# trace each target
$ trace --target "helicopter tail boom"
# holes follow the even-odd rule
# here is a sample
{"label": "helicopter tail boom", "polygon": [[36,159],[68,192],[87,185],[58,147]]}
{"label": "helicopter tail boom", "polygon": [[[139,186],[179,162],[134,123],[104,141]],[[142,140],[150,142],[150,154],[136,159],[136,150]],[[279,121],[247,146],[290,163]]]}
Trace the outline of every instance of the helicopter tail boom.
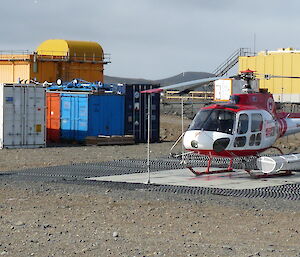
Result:
{"label": "helicopter tail boom", "polygon": [[279,129],[280,137],[286,136],[298,133],[300,132],[300,115],[292,114],[284,118],[278,120],[279,124]]}

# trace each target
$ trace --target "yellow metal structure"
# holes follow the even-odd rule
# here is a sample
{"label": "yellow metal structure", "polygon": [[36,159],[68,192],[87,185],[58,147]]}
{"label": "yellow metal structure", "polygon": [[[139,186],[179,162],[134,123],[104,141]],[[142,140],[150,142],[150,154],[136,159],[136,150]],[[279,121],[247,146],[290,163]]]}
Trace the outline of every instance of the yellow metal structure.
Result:
{"label": "yellow metal structure", "polygon": [[103,76],[104,64],[110,62],[105,60],[102,48],[98,43],[94,42],[59,40],[47,40],[40,45],[34,53],[25,52],[21,53],[0,53],[0,83],[18,83],[20,79],[21,81],[29,83],[30,80],[35,80],[41,82],[47,81],[50,82],[55,82],[58,78],[66,82],[75,78],[80,78],[91,82],[98,81],[103,82]]}
{"label": "yellow metal structure", "polygon": [[44,41],[36,50],[38,55],[59,56],[67,56],[71,58],[78,59],[82,58],[83,59],[85,58],[98,60],[103,59],[103,52],[102,48],[99,44],[95,42],[81,41],[76,41],[56,39],[53,39]]}
{"label": "yellow metal structure", "polygon": [[[248,69],[256,71],[257,74],[268,74],[278,76],[300,76],[300,51],[289,48],[283,48],[276,51],[266,51],[260,52],[257,56],[243,57],[239,57],[239,71]],[[273,94],[276,101],[285,102],[300,102],[300,79],[284,78],[272,78],[268,80],[263,77],[258,75],[258,78],[260,78],[260,88],[266,88]]]}

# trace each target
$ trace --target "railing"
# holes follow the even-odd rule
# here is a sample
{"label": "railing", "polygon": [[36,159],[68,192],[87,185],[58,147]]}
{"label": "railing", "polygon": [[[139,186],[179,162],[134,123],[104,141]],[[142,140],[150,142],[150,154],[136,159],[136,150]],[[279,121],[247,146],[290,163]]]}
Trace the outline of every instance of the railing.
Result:
{"label": "railing", "polygon": [[89,55],[91,54],[76,55],[76,53],[74,53],[71,57],[68,52],[50,51],[44,51],[38,53],[34,52],[30,52],[29,50],[0,50],[0,60],[5,61],[27,61],[31,59],[33,55],[36,59],[34,60],[47,61],[65,61],[78,62],[101,63],[106,64],[111,63],[111,55],[106,53],[103,54],[103,56]]}
{"label": "railing", "polygon": [[104,56],[103,61],[105,64],[111,63],[111,54],[107,53],[104,53],[104,54],[103,58]]}
{"label": "railing", "polygon": [[31,54],[29,50],[0,50],[0,60],[9,60],[7,61],[13,60],[17,60],[15,61],[22,60],[29,60],[30,58],[30,54]]}
{"label": "railing", "polygon": [[182,99],[182,98],[186,100],[200,100],[198,99],[205,100],[212,100],[214,97],[214,92],[210,91],[191,91],[187,94],[183,96],[179,94],[181,92],[179,91],[166,91],[163,97],[165,99]]}
{"label": "railing", "polygon": [[227,72],[237,64],[240,56],[254,56],[255,54],[253,51],[252,53],[250,48],[240,48],[234,52],[220,65],[211,73],[215,74],[217,76],[222,76],[226,74],[227,74]]}
{"label": "railing", "polygon": [[28,50],[0,50],[0,54],[1,56],[4,55],[28,55],[32,53]]}

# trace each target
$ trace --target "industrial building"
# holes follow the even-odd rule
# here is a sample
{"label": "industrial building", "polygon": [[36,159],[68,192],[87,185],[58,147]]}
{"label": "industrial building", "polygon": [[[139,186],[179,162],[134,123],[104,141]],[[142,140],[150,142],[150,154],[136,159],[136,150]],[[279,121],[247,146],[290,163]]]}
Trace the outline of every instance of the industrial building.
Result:
{"label": "industrial building", "polygon": [[102,47],[97,42],[63,40],[61,39],[50,39],[52,40],[47,40],[40,44],[34,52],[24,51],[0,51],[0,83],[16,83],[20,82],[27,83],[31,81],[46,82],[54,82],[58,79],[65,81],[69,81],[75,78],[80,78],[89,81],[99,81],[103,82],[103,76],[104,64],[110,63],[109,56],[104,54]]}
{"label": "industrial building", "polygon": [[263,51],[254,56],[239,56],[239,71],[248,69],[256,71],[256,74],[258,74],[260,88],[267,88],[269,92],[273,94],[275,101],[281,102],[296,103],[300,103],[300,79],[292,78],[274,78],[268,79],[264,77],[264,74],[268,74],[276,76],[293,76],[300,77],[300,50],[296,50],[292,48],[282,48],[275,51]]}

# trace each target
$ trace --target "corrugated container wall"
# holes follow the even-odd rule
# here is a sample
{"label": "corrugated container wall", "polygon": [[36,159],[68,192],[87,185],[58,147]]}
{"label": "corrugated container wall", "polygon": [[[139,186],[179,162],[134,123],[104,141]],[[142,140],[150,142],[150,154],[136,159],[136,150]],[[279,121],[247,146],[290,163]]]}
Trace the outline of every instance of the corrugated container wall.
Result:
{"label": "corrugated container wall", "polygon": [[108,136],[113,135],[124,135],[124,96],[120,95],[110,94],[94,95],[86,93],[61,93],[61,139],[66,140],[83,141],[88,136],[93,136],[104,135]]}
{"label": "corrugated container wall", "polygon": [[[300,66],[300,51],[295,51],[291,49],[284,49],[277,51],[268,51],[260,52],[257,56],[249,57],[239,57],[239,71],[248,69],[255,70],[259,74],[267,74],[279,76],[300,76],[299,68]],[[269,92],[273,93],[275,101],[284,102],[300,102],[300,79],[282,78],[274,78],[267,80],[262,78],[260,81],[260,88],[268,88]]]}
{"label": "corrugated container wall", "polygon": [[46,81],[50,82],[54,82],[59,78],[63,81],[69,81],[75,78],[80,78],[90,82],[99,81],[103,82],[103,75],[104,65],[110,62],[105,60],[102,48],[98,43],[94,42],[79,41],[59,40],[47,40],[40,45],[34,53],[30,53],[27,51],[20,53],[0,53],[0,83],[19,83],[19,80],[26,81],[35,80],[42,83]]}
{"label": "corrugated container wall", "polygon": [[[140,91],[146,90],[158,87],[158,85],[140,84],[125,84],[126,89],[125,110],[125,134],[134,135],[136,142],[147,142],[148,134],[148,98],[147,100],[148,94],[141,94]],[[160,94],[151,94],[151,123],[150,142],[160,142]]]}
{"label": "corrugated container wall", "polygon": [[45,147],[46,143],[45,120],[45,89],[34,85],[8,84],[0,84],[0,107],[1,105],[0,114],[0,148],[28,148]]}
{"label": "corrugated container wall", "polygon": [[60,141],[60,115],[61,117],[60,110],[60,93],[51,93],[47,92],[46,96],[47,102],[47,112],[46,110],[47,116],[46,122],[47,132],[47,143],[51,143],[51,142],[55,143],[59,143]]}

